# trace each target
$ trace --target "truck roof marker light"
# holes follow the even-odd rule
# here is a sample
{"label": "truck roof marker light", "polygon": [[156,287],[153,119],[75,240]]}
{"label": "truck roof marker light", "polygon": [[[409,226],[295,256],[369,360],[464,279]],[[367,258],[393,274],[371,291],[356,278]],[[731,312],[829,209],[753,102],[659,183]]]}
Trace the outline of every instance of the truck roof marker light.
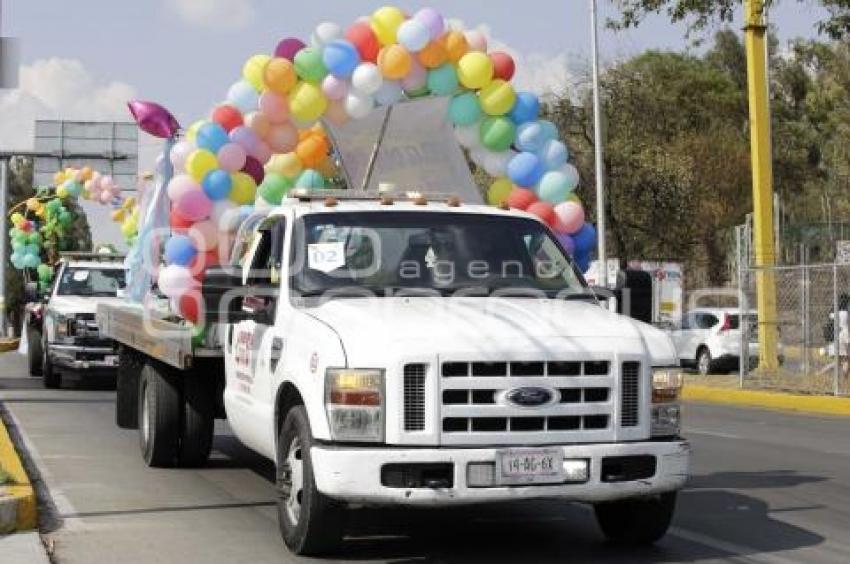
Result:
{"label": "truck roof marker light", "polygon": [[394,201],[392,197],[388,195],[382,195],[379,200],[381,205],[393,205]]}
{"label": "truck roof marker light", "polygon": [[511,209],[507,202],[506,201],[502,201],[498,204],[498,208],[505,211],[509,211]]}
{"label": "truck roof marker light", "polygon": [[461,205],[461,201],[459,197],[455,196],[450,196],[446,201],[447,206],[450,207],[460,207]]}
{"label": "truck roof marker light", "polygon": [[416,205],[420,206],[424,206],[428,204],[428,200],[427,199],[424,195],[420,194],[417,195],[416,195],[412,198],[412,202]]}
{"label": "truck roof marker light", "polygon": [[336,207],[338,204],[338,200],[333,197],[329,197],[324,200],[324,206],[327,207]]}

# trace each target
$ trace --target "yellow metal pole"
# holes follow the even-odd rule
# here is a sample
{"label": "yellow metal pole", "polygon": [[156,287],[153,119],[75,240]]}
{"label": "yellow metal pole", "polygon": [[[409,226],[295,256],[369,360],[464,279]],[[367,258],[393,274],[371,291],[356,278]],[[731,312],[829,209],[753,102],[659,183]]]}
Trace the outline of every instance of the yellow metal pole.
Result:
{"label": "yellow metal pole", "polygon": [[761,368],[769,370],[777,368],[777,325],[775,275],[771,268],[775,263],[775,249],[773,223],[773,189],[767,66],[766,55],[766,25],[763,0],[745,0],[745,40],[747,63],[752,168],[754,248],[756,267],[756,284],[759,325],[759,359]]}

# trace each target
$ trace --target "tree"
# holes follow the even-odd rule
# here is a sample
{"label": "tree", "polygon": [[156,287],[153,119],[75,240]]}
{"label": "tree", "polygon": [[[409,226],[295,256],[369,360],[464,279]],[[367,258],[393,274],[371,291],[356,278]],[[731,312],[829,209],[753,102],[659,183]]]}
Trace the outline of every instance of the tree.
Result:
{"label": "tree", "polygon": [[[609,26],[616,29],[637,27],[648,14],[664,12],[672,22],[688,21],[688,34],[701,31],[713,24],[723,24],[732,22],[736,10],[745,0],[615,0],[621,12],[620,19],[607,22]],[[817,24],[819,32],[835,40],[846,40],[850,35],[850,0],[818,0],[818,3],[829,11],[829,16]],[[803,4],[810,3],[810,0],[787,0]],[[778,0],[766,0],[765,5],[775,4]]]}

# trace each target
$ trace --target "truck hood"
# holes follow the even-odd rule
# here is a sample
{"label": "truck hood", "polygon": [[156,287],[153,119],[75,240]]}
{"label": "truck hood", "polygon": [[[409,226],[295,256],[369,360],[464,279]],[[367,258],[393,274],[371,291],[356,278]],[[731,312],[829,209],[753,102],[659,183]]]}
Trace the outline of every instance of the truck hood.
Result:
{"label": "truck hood", "polygon": [[67,315],[72,315],[80,313],[88,313],[92,314],[96,313],[97,305],[101,303],[105,303],[118,305],[126,302],[123,298],[114,297],[93,297],[71,296],[54,296],[49,299],[48,307],[51,312]]}
{"label": "truck hood", "polygon": [[355,361],[361,351],[395,353],[401,349],[414,350],[419,354],[443,354],[448,352],[489,355],[511,350],[532,352],[545,355],[564,344],[573,349],[583,347],[582,343],[593,343],[592,349],[614,353],[627,341],[629,350],[641,349],[642,354],[649,354],[655,366],[676,364],[675,348],[669,336],[658,329],[630,318],[612,313],[592,302],[518,298],[478,298],[400,297],[396,298],[355,298],[330,300],[304,311],[326,324],[339,335],[350,363]]}

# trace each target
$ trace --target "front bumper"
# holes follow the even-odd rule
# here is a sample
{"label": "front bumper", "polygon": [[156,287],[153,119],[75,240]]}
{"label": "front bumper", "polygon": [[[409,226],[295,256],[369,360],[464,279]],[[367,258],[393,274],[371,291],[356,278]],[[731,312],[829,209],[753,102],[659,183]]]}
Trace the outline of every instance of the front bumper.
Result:
{"label": "front bumper", "polygon": [[58,368],[73,370],[94,370],[103,371],[116,370],[118,366],[117,354],[113,347],[107,347],[85,346],[69,344],[48,344],[48,352],[51,363]]}
{"label": "front bumper", "polygon": [[[311,451],[313,471],[318,489],[326,496],[346,502],[373,505],[406,505],[429,506],[456,505],[539,498],[557,498],[572,501],[595,503],[677,490],[683,487],[688,475],[691,448],[686,440],[675,441],[592,444],[560,446],[565,459],[589,459],[589,479],[583,483],[544,485],[470,487],[467,483],[467,467],[469,463],[492,462],[496,459],[497,448],[369,448],[314,446]],[[385,464],[412,464],[416,463],[451,463],[453,467],[453,485],[449,488],[395,488],[381,485],[381,470]],[[603,457],[652,455],[656,457],[656,471],[652,477],[633,481],[603,482],[601,470]]]}

